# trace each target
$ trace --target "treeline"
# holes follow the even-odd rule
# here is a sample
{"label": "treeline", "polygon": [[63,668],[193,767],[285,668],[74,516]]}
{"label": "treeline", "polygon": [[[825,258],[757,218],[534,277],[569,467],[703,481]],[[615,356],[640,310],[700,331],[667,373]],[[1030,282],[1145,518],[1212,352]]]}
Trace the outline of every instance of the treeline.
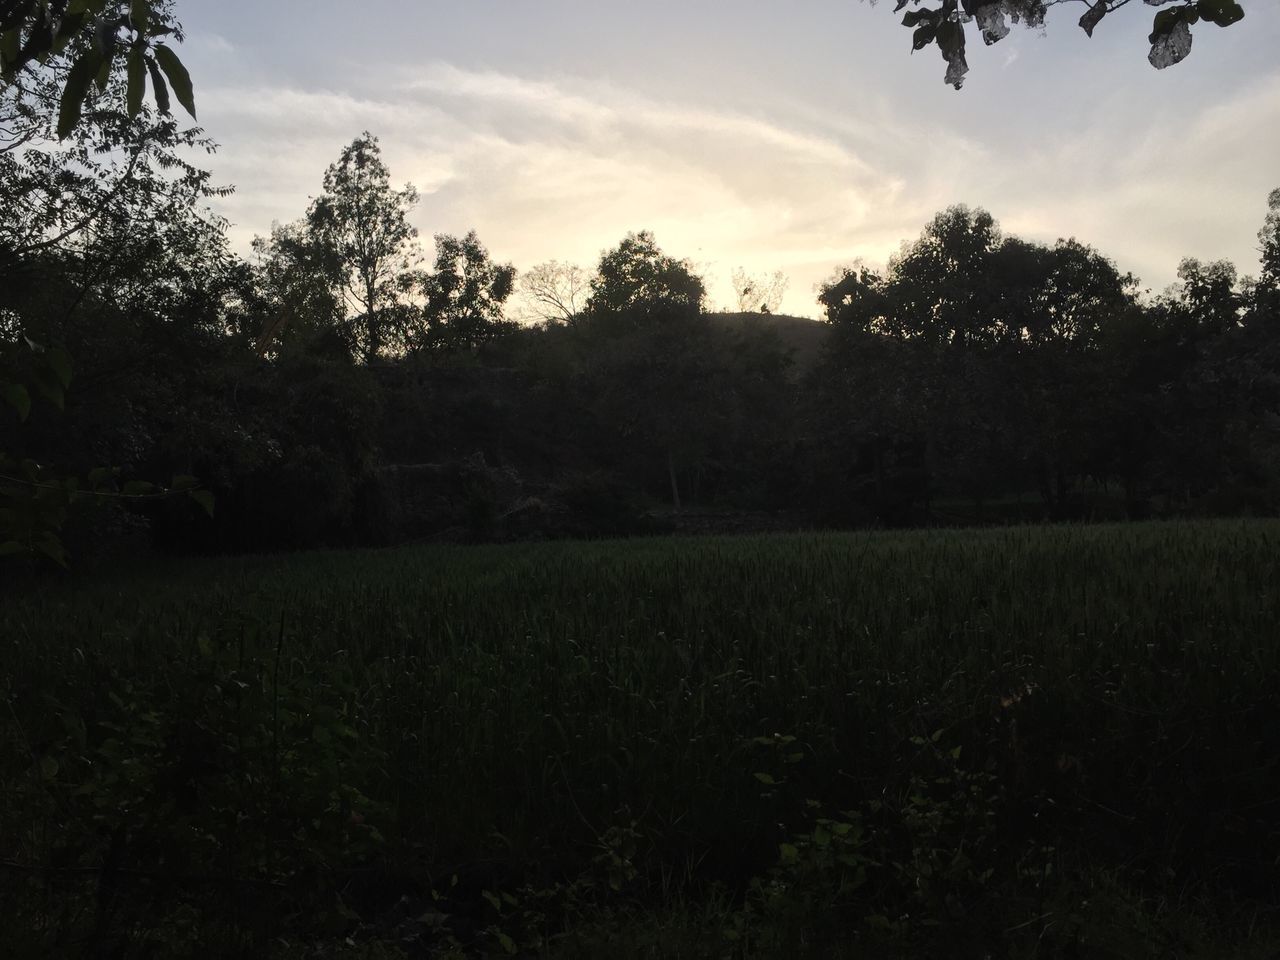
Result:
{"label": "treeline", "polygon": [[[1072,240],[1048,246],[1003,235],[988,213],[955,207],[941,213],[880,272],[850,267],[821,289],[826,321],[707,312],[705,287],[688,263],[663,253],[649,233],[632,234],[602,256],[593,274],[553,263],[534,270],[523,292],[543,310],[540,323],[515,323],[506,317],[521,280],[474,236],[438,236],[427,258],[409,221],[413,188],[393,189],[375,137],[359,136],[325,173],[323,191],[297,223],[276,226],[246,261],[229,252],[224,223],[208,212],[209,175],[180,159],[199,140],[166,117],[104,113],[63,143],[0,153],[0,387],[4,388],[0,541],[29,544],[65,519],[47,495],[73,477],[107,495],[76,498],[64,521],[72,550],[83,555],[131,537],[177,550],[238,551],[426,540],[615,535],[681,527],[690,514],[777,524],[851,526],[1196,514],[1273,513],[1280,502],[1280,194],[1270,196],[1258,279],[1240,279],[1231,264],[1184,261],[1176,289],[1151,299],[1095,249]],[[216,505],[135,483],[195,477]]]}

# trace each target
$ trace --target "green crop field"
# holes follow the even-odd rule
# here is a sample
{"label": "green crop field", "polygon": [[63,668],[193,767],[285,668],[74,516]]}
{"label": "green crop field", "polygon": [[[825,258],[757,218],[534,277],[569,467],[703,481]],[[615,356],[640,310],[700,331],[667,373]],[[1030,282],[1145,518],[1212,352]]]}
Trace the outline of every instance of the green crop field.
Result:
{"label": "green crop field", "polygon": [[1280,521],[1233,522],[415,548],[194,561],[1,592],[0,883],[8,921],[0,936],[3,956],[885,956],[1274,956],[1280,848]]}

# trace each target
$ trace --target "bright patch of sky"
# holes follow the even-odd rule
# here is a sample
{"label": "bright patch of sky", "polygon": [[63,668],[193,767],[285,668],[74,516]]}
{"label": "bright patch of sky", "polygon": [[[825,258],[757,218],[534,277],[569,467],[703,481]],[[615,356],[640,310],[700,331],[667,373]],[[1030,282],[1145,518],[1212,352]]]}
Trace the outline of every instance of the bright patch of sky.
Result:
{"label": "bright patch of sky", "polygon": [[1156,291],[1173,281],[1181,258],[1229,259],[1253,273],[1266,196],[1280,181],[1280,3],[1245,0],[1246,20],[1226,30],[1202,23],[1187,61],[1158,73],[1145,61],[1152,9],[1135,3],[1103,21],[1090,41],[1075,25],[1079,3],[1052,10],[1045,33],[1019,28],[988,49],[970,26],[970,76],[960,92],[942,84],[945,65],[934,47],[913,55],[892,3],[854,0],[650,0],[644,3],[571,0],[455,0],[448,2],[301,0],[187,2],[178,5],[189,38],[182,55],[193,73],[201,125],[222,147],[208,165],[237,192],[216,206],[232,223],[233,244],[245,253],[253,236],[300,217],[342,147],[366,128],[379,137],[395,183],[413,182],[422,196],[412,218],[424,236],[475,229],[494,257],[524,267],[555,258],[590,267],[629,230],[652,229],[666,252],[692,260],[707,276],[714,306],[732,304],[731,270],[788,274],[787,312],[816,317],[815,288],[839,267],[860,259],[877,267],[936,212],[955,202],[985,207],[1012,233],[1045,242],[1071,236],[1095,246]]}

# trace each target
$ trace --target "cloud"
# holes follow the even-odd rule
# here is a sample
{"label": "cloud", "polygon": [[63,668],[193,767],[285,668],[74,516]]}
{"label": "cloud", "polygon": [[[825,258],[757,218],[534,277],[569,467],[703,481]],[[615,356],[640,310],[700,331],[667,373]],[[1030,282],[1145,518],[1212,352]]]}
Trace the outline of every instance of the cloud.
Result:
{"label": "cloud", "polygon": [[[220,131],[225,146],[215,168],[221,178],[238,184],[237,194],[221,205],[240,248],[273,222],[299,217],[343,143],[365,128],[378,132],[395,181],[414,181],[423,199],[414,217],[424,234],[476,229],[495,255],[527,266],[545,259],[570,259],[589,265],[629,229],[654,229],[669,252],[724,264],[764,270],[791,267],[828,274],[832,261],[854,253],[850,230],[865,222],[875,233],[886,209],[900,200],[904,184],[896,174],[880,172],[841,131],[818,133],[758,115],[692,103],[667,103],[575,80],[546,81],[434,63],[412,72],[399,70],[336,90],[214,88],[201,101],[207,125]],[[793,283],[794,309],[812,311],[810,282]]]}
{"label": "cloud", "polygon": [[[225,145],[213,164],[217,176],[239,188],[220,208],[234,223],[233,240],[242,250],[254,234],[301,215],[341,147],[365,128],[379,134],[395,182],[413,181],[423,196],[414,218],[424,235],[475,228],[494,256],[525,266],[554,258],[589,265],[628,230],[652,228],[667,251],[708,265],[718,278],[712,296],[728,303],[727,278],[735,265],[757,272],[784,269],[792,279],[784,310],[814,315],[813,285],[857,257],[879,264],[938,210],[957,200],[987,206],[1012,231],[1047,240],[1073,233],[1152,279],[1171,278],[1180,255],[1239,255],[1252,236],[1233,246],[1225,240],[1266,172],[1255,159],[1259,137],[1280,153],[1280,74],[1188,117],[1170,110],[1140,117],[1122,104],[1100,107],[1091,126],[1074,132],[996,130],[980,138],[963,125],[916,117],[885,93],[860,98],[856,110],[832,110],[824,104],[786,100],[745,106],[713,89],[660,99],[577,76],[523,76],[436,60],[411,69],[392,65],[344,77],[340,90],[208,85],[201,96],[201,120]],[[1221,217],[1196,195],[1197,183],[1208,174],[1228,174]]]}

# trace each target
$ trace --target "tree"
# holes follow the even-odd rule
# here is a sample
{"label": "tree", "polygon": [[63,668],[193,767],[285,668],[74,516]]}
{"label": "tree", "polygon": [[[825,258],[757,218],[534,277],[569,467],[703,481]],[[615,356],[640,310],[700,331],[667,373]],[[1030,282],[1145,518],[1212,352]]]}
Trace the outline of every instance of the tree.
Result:
{"label": "tree", "polygon": [[706,287],[687,262],[664,254],[649,231],[628,234],[617,247],[602,254],[591,288],[582,334],[594,337],[591,370],[604,420],[617,426],[648,462],[659,457],[664,463],[675,510],[682,509],[679,475],[702,459],[716,430],[722,379],[712,371],[716,356],[709,346],[712,334],[702,309]]}
{"label": "tree", "polygon": [[857,325],[868,331],[900,338],[919,337],[936,344],[994,338],[999,334],[997,318],[990,300],[996,293],[988,282],[994,256],[1004,240],[991,214],[958,205],[936,215],[917,240],[891,259],[887,278],[864,269],[846,270],[823,288],[818,299],[833,321]]}
{"label": "tree", "polygon": [[651,231],[628,234],[617,248],[603,254],[591,283],[591,292],[587,302],[587,311],[598,316],[635,318],[655,313],[666,315],[696,315],[701,311],[705,297],[705,286],[687,260],[678,260],[662,253]]}
{"label": "tree", "polygon": [[[1103,19],[1130,4],[1133,0],[941,0],[937,7],[920,7],[924,0],[895,0],[895,14],[910,4],[914,7],[904,15],[902,24],[912,30],[912,51],[936,45],[947,65],[944,81],[959,90],[969,69],[965,53],[967,25],[975,22],[984,42],[990,46],[1008,35],[1010,21],[1035,28],[1043,27],[1048,9],[1069,4],[1075,9],[1084,8],[1078,24],[1090,37]],[[1166,8],[1156,12],[1149,40],[1151,47],[1147,60],[1159,70],[1185,59],[1190,52],[1193,38],[1191,28],[1202,21],[1226,28],[1244,18],[1244,10],[1239,0],[1145,0],[1146,5]]]}
{"label": "tree", "polygon": [[590,287],[586,271],[574,264],[554,260],[533,266],[520,275],[519,290],[527,315],[537,320],[548,323],[574,323],[583,310]]}
{"label": "tree", "polygon": [[[262,325],[254,334],[256,352],[262,356],[295,340],[308,341],[331,332],[345,333],[346,304],[342,292],[344,265],[333,248],[318,241],[303,221],[284,225],[274,225],[269,238],[254,238],[255,272],[263,301],[260,312]],[[354,345],[348,342],[345,347],[350,351]]]}
{"label": "tree", "polygon": [[[1096,427],[1110,416],[1098,386],[1105,382],[1097,362],[1103,329],[1132,309],[1135,282],[1090,247],[1068,239],[1050,247],[1004,236],[988,212],[957,206],[936,215],[917,240],[892,259],[884,277],[864,269],[846,271],[823,289],[821,299],[838,334],[832,339],[823,377],[852,391],[854,410],[844,400],[828,404],[852,429],[843,445],[875,471],[877,497],[892,485],[884,482],[883,454],[896,447],[915,445],[940,492],[968,494],[979,506],[992,495],[1037,486],[1051,510],[1064,511],[1071,485],[1086,474],[1101,472],[1095,452]],[[839,447],[840,426],[827,426],[825,447]]]}
{"label": "tree", "polygon": [[347,299],[349,328],[358,354],[367,364],[397,344],[407,312],[401,309],[414,281],[411,271],[421,257],[416,242],[417,230],[408,222],[408,213],[417,200],[417,192],[411,184],[398,191],[391,189],[389,171],[383,161],[377,138],[366,131],[344,148],[338,160],[327,169],[324,178],[324,193],[312,203],[306,222],[314,238],[341,263],[341,290]]}
{"label": "tree", "polygon": [[417,335],[415,345],[437,345],[449,348],[474,348],[504,332],[507,327],[502,308],[514,289],[515,271],[513,265],[494,263],[473,230],[461,239],[443,234],[435,236],[436,254],[435,269],[423,279],[426,302],[422,312],[426,323],[425,335]]}
{"label": "tree", "polygon": [[[126,63],[103,38],[97,60],[81,35],[48,48],[22,17],[75,16],[76,3],[0,5],[7,65],[15,65],[0,87],[0,276],[0,397],[17,412],[19,422],[0,425],[0,457],[19,468],[5,471],[0,539],[61,560],[60,528],[73,499],[133,501],[165,493],[151,484],[117,485],[118,471],[98,467],[103,462],[139,466],[132,458],[116,458],[111,442],[133,427],[128,416],[107,424],[108,402],[98,405],[99,429],[86,429],[92,417],[53,416],[31,403],[31,388],[58,409],[92,394],[95,379],[101,382],[105,357],[116,357],[108,403],[136,401],[150,379],[140,373],[148,352],[137,344],[137,329],[153,317],[164,323],[209,320],[205,305],[218,301],[217,289],[234,271],[226,252],[223,223],[203,209],[207,199],[230,191],[212,187],[209,174],[185,160],[185,149],[213,147],[197,130],[181,130],[173,117],[144,108],[132,65],[145,64],[136,45]],[[98,93],[85,90],[86,113],[77,100],[71,125],[67,95],[57,93],[61,76],[83,77],[88,62]],[[172,487],[194,491],[187,476]],[[77,391],[68,392],[75,369]]]}
{"label": "tree", "polygon": [[1268,210],[1263,226],[1258,235],[1260,247],[1262,271],[1258,282],[1280,293],[1280,188],[1272,191],[1268,198]]}
{"label": "tree", "polygon": [[749,312],[775,313],[780,306],[788,285],[788,279],[782,271],[777,271],[770,275],[759,277],[748,274],[744,268],[738,267],[731,272],[738,312]]}
{"label": "tree", "polygon": [[168,37],[181,42],[183,35],[168,0],[6,0],[0,3],[0,89],[17,82],[32,63],[46,64],[68,51],[71,63],[61,92],[56,131],[61,140],[79,124],[85,102],[91,99],[94,82],[105,93],[117,59],[127,62],[127,88],[123,96],[130,118],[140,114],[149,76],[156,105],[163,115],[169,112],[171,93],[194,119],[195,115],[192,79],[171,46],[161,40]]}

